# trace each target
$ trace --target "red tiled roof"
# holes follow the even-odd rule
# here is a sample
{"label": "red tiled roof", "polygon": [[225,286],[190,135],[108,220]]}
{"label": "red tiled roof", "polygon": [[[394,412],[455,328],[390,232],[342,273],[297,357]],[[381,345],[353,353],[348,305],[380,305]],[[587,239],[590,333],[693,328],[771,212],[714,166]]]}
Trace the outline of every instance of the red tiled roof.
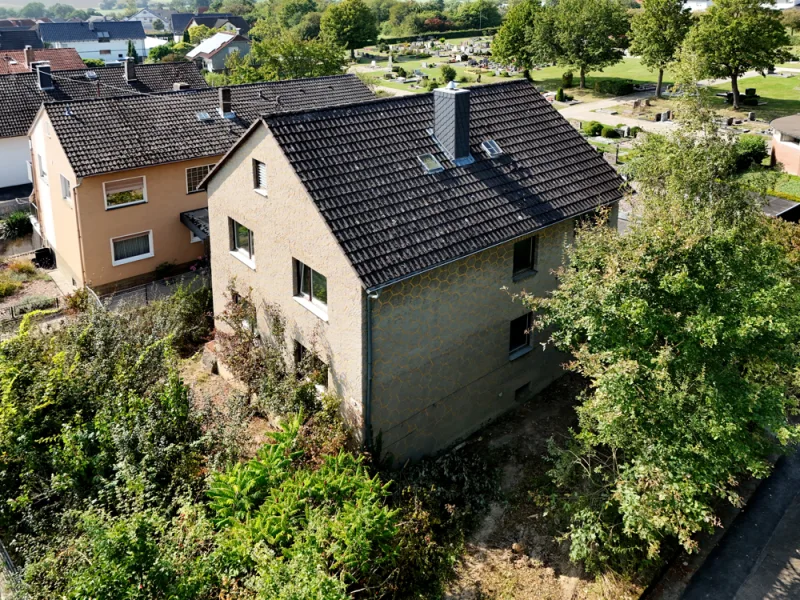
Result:
{"label": "red tiled roof", "polygon": [[[74,48],[65,48],[61,49],[33,49],[33,61],[50,61],[52,71],[85,69],[86,65]],[[30,72],[30,67],[26,64],[24,50],[8,50],[0,52],[0,75]]]}

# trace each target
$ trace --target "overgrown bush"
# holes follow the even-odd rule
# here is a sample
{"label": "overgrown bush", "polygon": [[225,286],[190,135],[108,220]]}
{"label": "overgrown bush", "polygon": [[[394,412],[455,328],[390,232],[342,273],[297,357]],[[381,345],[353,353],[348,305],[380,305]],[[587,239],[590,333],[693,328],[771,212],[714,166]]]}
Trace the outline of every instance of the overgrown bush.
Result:
{"label": "overgrown bush", "polygon": [[601,132],[602,137],[611,139],[615,139],[620,137],[618,130],[612,126],[606,125],[602,127]]}
{"label": "overgrown bush", "polygon": [[596,121],[584,122],[582,127],[584,132],[587,135],[591,137],[599,136],[603,129],[603,125]]}
{"label": "overgrown bush", "polygon": [[441,66],[441,70],[442,78],[445,84],[446,84],[456,79],[457,74],[456,70],[452,67],[446,64]]}
{"label": "overgrown bush", "polygon": [[740,172],[745,171],[753,165],[760,165],[769,155],[766,141],[762,136],[750,134],[744,134],[737,138],[735,147],[736,153],[736,169]]}
{"label": "overgrown bush", "polygon": [[67,310],[73,313],[77,313],[87,311],[90,305],[89,291],[85,288],[79,288],[72,293],[65,296],[64,301]]}
{"label": "overgrown bush", "polygon": [[573,71],[569,70],[562,74],[561,80],[561,84],[563,88],[569,89],[569,88],[573,87],[573,82],[574,76]]}
{"label": "overgrown bush", "polygon": [[0,237],[7,240],[12,240],[21,238],[32,233],[33,229],[28,213],[23,211],[17,211],[7,215],[0,225]]}
{"label": "overgrown bush", "polygon": [[16,259],[8,262],[7,267],[11,272],[24,275],[36,275],[36,268],[30,260]]}
{"label": "overgrown bush", "polygon": [[594,86],[594,90],[599,93],[621,96],[632,94],[634,91],[634,85],[632,81],[628,80],[600,80],[595,82]]}

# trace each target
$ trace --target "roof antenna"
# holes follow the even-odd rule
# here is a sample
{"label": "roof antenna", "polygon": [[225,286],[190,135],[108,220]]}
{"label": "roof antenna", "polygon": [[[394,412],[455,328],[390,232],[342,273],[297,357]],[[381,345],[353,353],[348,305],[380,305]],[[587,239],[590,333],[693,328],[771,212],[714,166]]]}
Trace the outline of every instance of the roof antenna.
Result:
{"label": "roof antenna", "polygon": [[64,115],[69,117],[72,116],[73,116],[73,114],[69,105],[68,103],[65,107]]}

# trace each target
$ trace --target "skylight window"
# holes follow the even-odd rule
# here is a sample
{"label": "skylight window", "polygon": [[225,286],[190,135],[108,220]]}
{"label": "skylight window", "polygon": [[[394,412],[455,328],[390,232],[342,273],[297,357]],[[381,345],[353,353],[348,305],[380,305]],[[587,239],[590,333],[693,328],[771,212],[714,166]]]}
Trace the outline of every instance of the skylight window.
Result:
{"label": "skylight window", "polygon": [[431,154],[425,154],[418,157],[425,170],[427,174],[430,174],[442,172],[444,169],[441,163]]}
{"label": "skylight window", "polygon": [[85,73],[85,78],[90,80],[94,80],[98,79],[98,76],[96,72],[90,70]]}
{"label": "skylight window", "polygon": [[207,122],[213,120],[209,112],[202,111],[204,112],[200,112],[196,113],[197,120],[203,122]]}
{"label": "skylight window", "polygon": [[481,147],[489,158],[495,158],[503,154],[502,150],[495,140],[487,140],[481,143]]}

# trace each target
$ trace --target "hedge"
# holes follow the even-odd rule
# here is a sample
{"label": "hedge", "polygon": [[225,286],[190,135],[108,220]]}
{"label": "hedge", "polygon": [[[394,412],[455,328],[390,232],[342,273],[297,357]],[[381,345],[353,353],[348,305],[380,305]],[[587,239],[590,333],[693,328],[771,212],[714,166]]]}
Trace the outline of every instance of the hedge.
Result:
{"label": "hedge", "polygon": [[479,37],[493,35],[497,33],[500,27],[489,28],[465,30],[458,30],[442,32],[426,32],[418,34],[406,36],[384,37],[379,37],[378,43],[393,44],[431,39],[438,40],[442,38],[449,39],[467,37]]}
{"label": "hedge", "polygon": [[620,96],[632,94],[634,91],[634,85],[632,81],[628,80],[602,80],[594,82],[594,90],[599,93],[611,94],[616,96]]}

